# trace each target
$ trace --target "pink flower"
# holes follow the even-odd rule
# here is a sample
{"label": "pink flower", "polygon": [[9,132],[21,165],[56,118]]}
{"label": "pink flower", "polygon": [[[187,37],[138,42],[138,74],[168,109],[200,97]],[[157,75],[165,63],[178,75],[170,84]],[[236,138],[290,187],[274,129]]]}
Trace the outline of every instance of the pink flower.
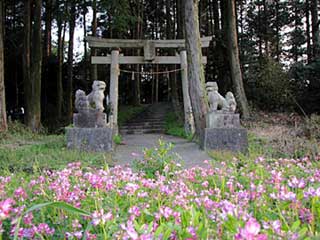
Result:
{"label": "pink flower", "polygon": [[123,230],[125,230],[128,236],[129,237],[134,240],[137,240],[138,238],[138,234],[134,228],[133,224],[130,220],[129,222],[128,220],[127,225],[123,224],[120,225]]}
{"label": "pink flower", "polygon": [[12,205],[16,203],[15,202],[13,199],[9,198],[1,202],[0,203],[0,220],[2,220],[8,218],[9,215],[12,210]]}
{"label": "pink flower", "polygon": [[140,214],[140,210],[139,207],[135,206],[133,206],[129,209],[129,213],[137,217],[140,216],[141,212]]}
{"label": "pink flower", "polygon": [[33,218],[33,214],[31,212],[27,214],[23,217],[23,220],[24,224],[29,225],[33,224],[32,223]]}
{"label": "pink flower", "polygon": [[257,235],[259,233],[260,229],[260,225],[254,218],[250,218],[247,223],[246,222],[245,229],[246,233],[253,235]]}
{"label": "pink flower", "polygon": [[27,198],[27,195],[25,190],[21,187],[20,187],[16,189],[14,193],[15,197],[23,201],[23,200]]}
{"label": "pink flower", "polygon": [[40,223],[37,228],[37,231],[36,232],[40,234],[47,235],[53,235],[55,231],[54,229],[49,227],[48,224],[44,223]]}
{"label": "pink flower", "polygon": [[250,218],[245,225],[245,226],[242,230],[241,228],[238,234],[236,234],[235,239],[238,240],[267,240],[267,236],[264,234],[259,234],[261,228],[259,223],[254,218]]}
{"label": "pink flower", "polygon": [[92,223],[95,227],[96,226],[100,224],[105,224],[105,223],[113,218],[113,216],[111,212],[109,212],[106,214],[104,214],[104,210],[102,209],[99,211],[95,211],[92,215],[92,220],[93,218]]}

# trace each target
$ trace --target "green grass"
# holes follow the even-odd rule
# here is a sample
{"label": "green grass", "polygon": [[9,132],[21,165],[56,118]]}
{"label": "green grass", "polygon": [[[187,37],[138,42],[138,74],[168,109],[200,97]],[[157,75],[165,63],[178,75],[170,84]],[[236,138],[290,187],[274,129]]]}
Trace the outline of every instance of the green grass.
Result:
{"label": "green grass", "polygon": [[20,124],[16,123],[10,125],[8,133],[2,133],[0,137],[0,173],[9,171],[12,172],[17,172],[22,171],[31,173],[37,171],[37,169],[62,169],[69,163],[79,161],[85,166],[95,167],[93,166],[101,167],[105,166],[109,163],[111,163],[111,155],[108,153],[92,153],[81,151],[66,149],[65,135],[55,135],[35,134],[27,130]]}
{"label": "green grass", "polygon": [[174,136],[182,137],[183,138],[189,139],[193,136],[188,135],[185,131],[184,127],[184,123],[180,121],[174,112],[168,112],[168,113],[165,120],[165,130],[166,134]]}
{"label": "green grass", "polygon": [[119,107],[118,118],[118,122],[119,126],[123,125],[125,122],[132,118],[136,115],[141,112],[145,109],[145,106],[131,106],[123,105]]}
{"label": "green grass", "polygon": [[[248,154],[237,153],[233,153],[228,151],[209,151],[208,153],[212,158],[218,162],[224,161],[227,159],[231,159],[234,157],[238,159],[245,159],[253,161],[259,157],[264,157],[269,159],[290,158],[296,159],[308,156],[310,159],[314,160],[320,151],[319,144],[312,141],[303,142],[303,145],[297,147],[297,150],[293,152],[291,151],[282,151],[277,148],[266,139],[257,137],[254,133],[248,133]],[[299,140],[297,137],[296,141],[299,142]]]}

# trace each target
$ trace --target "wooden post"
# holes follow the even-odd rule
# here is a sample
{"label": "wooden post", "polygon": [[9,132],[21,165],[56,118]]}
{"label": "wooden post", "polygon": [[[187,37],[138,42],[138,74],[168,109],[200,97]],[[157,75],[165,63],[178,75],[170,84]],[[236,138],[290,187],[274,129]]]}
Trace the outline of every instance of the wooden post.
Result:
{"label": "wooden post", "polygon": [[112,59],[110,73],[110,90],[109,94],[110,98],[111,110],[112,115],[111,122],[111,126],[114,130],[114,134],[118,134],[118,126],[117,122],[118,114],[118,78],[120,73],[119,64],[119,50],[112,50],[111,57]]}
{"label": "wooden post", "polygon": [[182,50],[181,52],[180,50],[181,68],[182,68],[181,73],[182,86],[183,96],[184,109],[185,123],[185,129],[186,133],[190,134],[194,134],[195,130],[194,119],[189,92],[188,73],[187,54],[186,50]]}

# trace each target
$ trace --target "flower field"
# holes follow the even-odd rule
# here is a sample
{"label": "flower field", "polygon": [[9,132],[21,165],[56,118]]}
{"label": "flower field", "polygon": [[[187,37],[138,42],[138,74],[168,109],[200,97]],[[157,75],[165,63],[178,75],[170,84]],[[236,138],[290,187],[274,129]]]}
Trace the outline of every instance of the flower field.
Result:
{"label": "flower field", "polygon": [[154,178],[147,177],[143,172],[137,173],[131,169],[117,166],[112,168],[96,169],[81,166],[79,162],[70,164],[63,170],[46,171],[30,178],[22,178],[14,175],[0,177],[0,215],[2,239],[250,239],[314,239],[320,235],[320,176],[319,159],[312,161],[307,158],[298,160],[290,159],[281,159],[273,160],[261,158],[251,161],[242,158],[220,163],[208,163],[208,168],[195,168],[186,170],[175,168],[164,168],[162,175],[156,174]]}

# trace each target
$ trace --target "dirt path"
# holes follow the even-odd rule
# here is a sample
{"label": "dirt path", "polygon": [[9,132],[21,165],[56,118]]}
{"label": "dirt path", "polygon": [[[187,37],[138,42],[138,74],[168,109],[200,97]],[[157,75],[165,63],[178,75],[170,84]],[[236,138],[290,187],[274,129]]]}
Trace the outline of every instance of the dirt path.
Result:
{"label": "dirt path", "polygon": [[197,144],[181,138],[177,137],[160,134],[143,134],[139,135],[123,135],[123,139],[124,145],[117,145],[113,157],[115,164],[123,165],[127,164],[131,165],[134,159],[142,158],[142,152],[144,148],[148,148],[153,147],[157,145],[159,139],[163,139],[164,141],[173,143],[174,145],[173,152],[178,154],[182,159],[184,163],[184,168],[189,168],[199,166],[207,166],[203,162],[211,159],[206,152],[201,150]]}

